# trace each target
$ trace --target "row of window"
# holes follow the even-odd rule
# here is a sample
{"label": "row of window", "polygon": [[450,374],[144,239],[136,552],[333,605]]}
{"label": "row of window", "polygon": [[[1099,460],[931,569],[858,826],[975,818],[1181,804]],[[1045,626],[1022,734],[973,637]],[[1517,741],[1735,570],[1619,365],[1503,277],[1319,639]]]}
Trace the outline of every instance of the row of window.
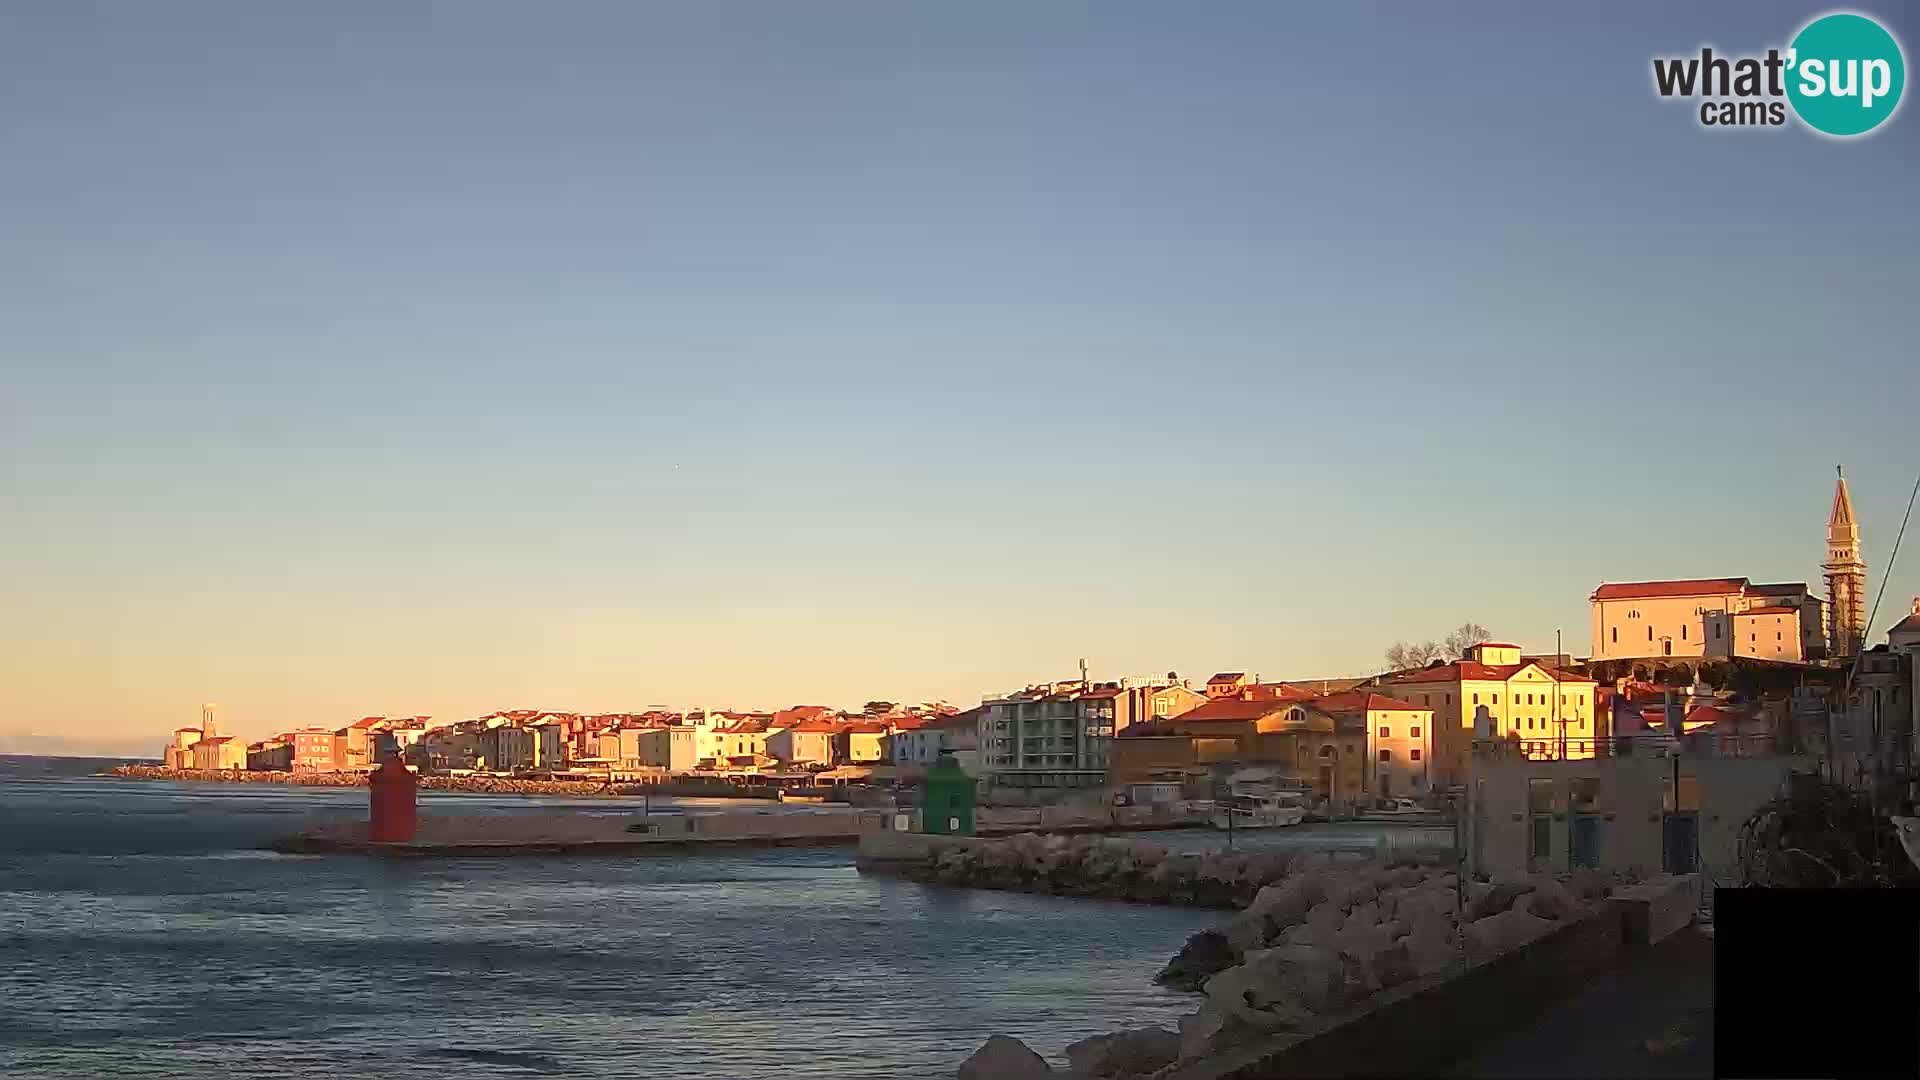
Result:
{"label": "row of window", "polygon": [[[1388,726],[1381,726],[1378,730],[1379,737],[1383,739],[1392,738],[1392,729]],[[1409,738],[1420,738],[1422,729],[1418,726],[1412,726],[1409,730]]]}
{"label": "row of window", "polygon": [[[1393,751],[1390,749],[1381,749],[1378,753],[1378,760],[1381,762],[1391,762],[1393,759]],[[1422,753],[1420,749],[1416,748],[1409,751],[1411,761],[1420,761],[1422,758]]]}
{"label": "row of window", "polygon": [[[1530,693],[1524,696],[1524,703],[1528,705],[1540,704],[1544,705],[1550,703],[1551,695],[1543,693],[1537,695]],[[1559,703],[1564,706],[1568,705],[1568,695],[1561,693],[1559,697]],[[1490,695],[1491,703],[1496,705],[1500,703],[1500,695],[1496,693]],[[1477,705],[1481,704],[1481,695],[1477,693],[1472,695],[1472,704]],[[1522,695],[1515,694],[1515,706],[1522,704]],[[1584,700],[1575,701],[1575,705],[1584,704]]]}

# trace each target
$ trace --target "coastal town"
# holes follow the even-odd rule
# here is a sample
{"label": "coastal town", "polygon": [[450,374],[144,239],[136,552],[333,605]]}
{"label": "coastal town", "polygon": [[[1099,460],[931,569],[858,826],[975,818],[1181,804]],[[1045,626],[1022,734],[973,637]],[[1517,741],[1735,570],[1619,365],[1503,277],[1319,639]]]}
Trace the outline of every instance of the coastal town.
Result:
{"label": "coastal town", "polygon": [[[1824,597],[1803,583],[1762,583],[1743,577],[1598,583],[1588,597],[1592,647],[1586,656],[1524,648],[1468,623],[1442,643],[1395,647],[1395,659],[1418,661],[1364,678],[1266,678],[1254,672],[1107,676],[1081,660],[1077,675],[984,695],[977,705],[869,701],[857,710],[805,704],[763,711],[653,707],[619,714],[510,709],[447,723],[423,716],[365,716],[336,729],[294,729],[251,743],[222,732],[216,706],[204,706],[200,724],[174,731],[157,775],[357,783],[390,756],[424,776],[624,785],[694,784],[716,794],[911,789],[944,759],[974,778],[985,801],[1031,805],[1080,798],[1120,804],[1172,803],[1232,794],[1294,792],[1318,813],[1335,816],[1395,808],[1454,812],[1476,768],[1503,761],[1603,770],[1636,752],[1643,761],[1678,749],[1762,766],[1768,777],[1793,760],[1820,760],[1833,780],[1890,807],[1910,802],[1920,709],[1913,692],[1920,647],[1920,599],[1875,642],[1868,642],[1867,570],[1847,482],[1838,479],[1826,528]],[[1522,793],[1542,831],[1527,841],[1530,858],[1558,846],[1598,865],[1609,848],[1593,771],[1558,801]],[[1663,795],[1666,813],[1699,811],[1692,765]],[[1548,822],[1565,834],[1556,846]]]}

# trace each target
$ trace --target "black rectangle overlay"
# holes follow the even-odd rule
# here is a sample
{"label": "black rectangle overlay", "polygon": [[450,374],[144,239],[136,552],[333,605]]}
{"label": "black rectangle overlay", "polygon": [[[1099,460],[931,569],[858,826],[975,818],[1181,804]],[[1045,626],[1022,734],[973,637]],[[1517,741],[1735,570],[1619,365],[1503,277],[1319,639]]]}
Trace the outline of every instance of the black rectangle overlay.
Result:
{"label": "black rectangle overlay", "polygon": [[1714,917],[1715,1021],[1715,1074],[1728,1080],[1801,1080],[1805,1078],[1920,1077],[1920,889],[1716,889]]}

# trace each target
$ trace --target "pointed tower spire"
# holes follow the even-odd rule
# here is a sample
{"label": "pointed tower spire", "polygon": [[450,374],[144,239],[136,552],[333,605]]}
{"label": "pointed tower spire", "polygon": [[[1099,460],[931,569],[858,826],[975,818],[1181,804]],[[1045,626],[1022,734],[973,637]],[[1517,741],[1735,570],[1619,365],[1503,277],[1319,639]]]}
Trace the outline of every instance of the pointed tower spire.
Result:
{"label": "pointed tower spire", "polygon": [[1867,567],[1861,555],[1859,528],[1855,517],[1843,468],[1836,466],[1837,482],[1828,525],[1827,558],[1823,566],[1828,588],[1828,656],[1833,659],[1855,655],[1860,651],[1866,632],[1865,592]]}
{"label": "pointed tower spire", "polygon": [[1857,531],[1848,487],[1844,475],[1843,467],[1836,465],[1837,483],[1829,521],[1829,529],[1830,537],[1837,537],[1841,529],[1850,530],[1849,535],[1857,541]]}

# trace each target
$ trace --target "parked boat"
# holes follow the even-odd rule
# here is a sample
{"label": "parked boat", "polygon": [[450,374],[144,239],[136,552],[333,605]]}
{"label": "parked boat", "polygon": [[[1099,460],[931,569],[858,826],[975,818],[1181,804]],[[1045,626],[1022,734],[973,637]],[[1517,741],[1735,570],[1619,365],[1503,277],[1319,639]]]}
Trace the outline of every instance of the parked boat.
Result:
{"label": "parked boat", "polygon": [[1248,794],[1232,795],[1216,802],[1210,817],[1211,824],[1218,829],[1278,828],[1299,825],[1305,820],[1307,809],[1305,798],[1302,794],[1291,792],[1268,794]]}

